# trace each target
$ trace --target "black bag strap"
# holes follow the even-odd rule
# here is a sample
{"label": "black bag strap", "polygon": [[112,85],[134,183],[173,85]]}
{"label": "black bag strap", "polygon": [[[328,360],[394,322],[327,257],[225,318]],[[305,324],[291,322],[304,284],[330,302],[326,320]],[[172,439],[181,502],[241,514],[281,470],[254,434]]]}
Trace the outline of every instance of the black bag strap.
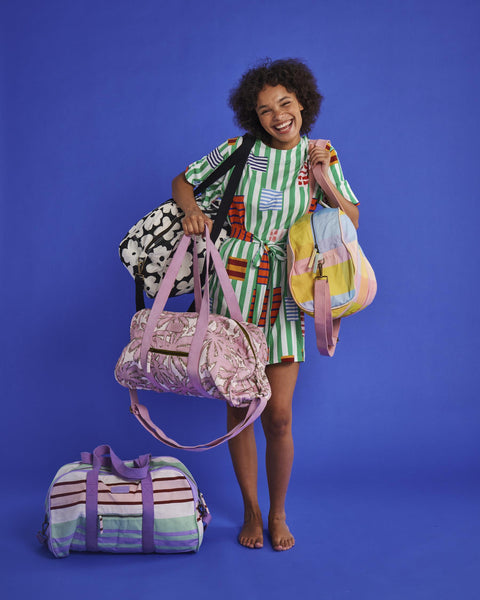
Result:
{"label": "black bag strap", "polygon": [[[233,171],[228,181],[226,189],[218,209],[210,236],[212,241],[216,241],[224,224],[227,219],[228,212],[250,152],[255,142],[256,137],[249,133],[245,133],[243,137],[241,145],[228,157],[200,184],[194,190],[194,195],[197,196],[202,193],[213,183],[219,179],[234,167]],[[135,296],[136,312],[145,308],[144,291],[144,283],[143,278],[135,274]],[[205,281],[205,272],[203,271],[201,275],[202,287]],[[192,305],[189,310],[193,310]]]}
{"label": "black bag strap", "polygon": [[[194,189],[194,195],[196,196],[206,191],[206,189],[225,174],[233,167],[241,168],[237,178],[238,180],[231,194],[233,200],[233,195],[240,179],[241,173],[244,167],[251,149],[255,142],[255,138],[251,133],[246,133],[243,137],[242,144],[226,159],[200,184]],[[223,198],[228,197],[227,191],[230,194],[229,185],[228,183]],[[237,169],[234,169],[231,179]],[[228,214],[228,208],[225,215]],[[223,199],[222,202],[220,206],[223,204]]]}
{"label": "black bag strap", "polygon": [[[210,236],[211,240],[215,243],[225,222],[236,190],[239,184],[241,176],[248,158],[251,149],[255,142],[255,137],[250,134],[245,134],[241,145],[231,156],[239,152],[235,162],[235,167],[228,181],[227,186],[215,218]],[[227,158],[225,163],[229,160]]]}
{"label": "black bag strap", "polygon": [[[230,169],[234,164],[234,169],[229,179],[215,218],[213,224],[212,231],[209,238],[215,243],[226,220],[232,201],[250,152],[255,142],[255,138],[252,134],[246,133],[243,138],[242,143],[238,149],[231,155],[201,184],[194,191],[195,195],[200,193]],[[200,277],[202,289],[207,278],[205,263]],[[192,313],[195,309],[194,300],[187,311]],[[222,174],[217,174],[220,170]],[[197,191],[202,188],[200,192]],[[211,178],[215,175],[214,179]]]}

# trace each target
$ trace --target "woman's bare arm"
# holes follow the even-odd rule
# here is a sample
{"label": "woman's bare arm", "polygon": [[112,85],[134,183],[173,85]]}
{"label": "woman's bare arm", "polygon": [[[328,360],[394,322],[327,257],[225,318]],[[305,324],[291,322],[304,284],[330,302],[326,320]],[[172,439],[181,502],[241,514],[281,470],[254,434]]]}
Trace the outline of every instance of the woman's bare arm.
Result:
{"label": "woman's bare arm", "polygon": [[206,224],[209,228],[210,233],[213,225],[212,220],[204,214],[198,206],[193,193],[194,186],[187,182],[183,171],[172,180],[172,197],[177,204],[184,212],[185,216],[182,220],[182,225],[184,233],[188,235],[195,235],[204,234]]}

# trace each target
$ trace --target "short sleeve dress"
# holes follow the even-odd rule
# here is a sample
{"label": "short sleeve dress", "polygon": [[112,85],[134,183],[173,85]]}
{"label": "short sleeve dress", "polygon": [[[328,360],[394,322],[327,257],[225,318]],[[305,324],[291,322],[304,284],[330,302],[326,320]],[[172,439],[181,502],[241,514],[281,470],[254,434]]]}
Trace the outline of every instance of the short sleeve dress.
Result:
{"label": "short sleeve dress", "polygon": [[[250,153],[227,217],[231,226],[231,236],[222,244],[220,251],[245,320],[263,327],[269,349],[269,363],[299,362],[305,359],[304,326],[304,315],[298,308],[289,293],[287,277],[286,250],[288,230],[295,221],[324,201],[323,191],[317,185],[312,195],[309,184],[308,159],[309,138],[303,137],[294,148],[287,150],[274,149],[257,139]],[[200,183],[242,143],[242,137],[229,139],[204,157],[188,166],[185,175],[188,182],[195,186]],[[359,202],[344,177],[337,155],[333,147],[329,145],[330,155],[329,177],[342,195],[354,204]],[[198,201],[204,207],[221,199],[228,179],[228,174],[210,187]],[[217,280],[213,278],[211,283],[212,313],[229,314],[224,297]]]}

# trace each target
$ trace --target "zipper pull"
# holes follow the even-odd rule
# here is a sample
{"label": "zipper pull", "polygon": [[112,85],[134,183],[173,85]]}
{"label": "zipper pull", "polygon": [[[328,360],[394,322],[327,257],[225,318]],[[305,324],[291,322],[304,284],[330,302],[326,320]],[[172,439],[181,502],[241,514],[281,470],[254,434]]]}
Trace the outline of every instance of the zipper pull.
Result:
{"label": "zipper pull", "polygon": [[324,259],[321,259],[321,255],[322,254],[318,253],[315,258],[313,268],[313,273],[317,273],[318,270],[318,273],[321,278],[323,275],[323,265],[325,261]]}
{"label": "zipper pull", "polygon": [[317,252],[316,248],[314,247],[308,263],[308,269],[311,269],[314,263],[316,257],[318,253]]}
{"label": "zipper pull", "polygon": [[101,515],[98,516],[99,532],[101,534],[103,534],[103,529],[104,531],[103,524],[103,516]]}

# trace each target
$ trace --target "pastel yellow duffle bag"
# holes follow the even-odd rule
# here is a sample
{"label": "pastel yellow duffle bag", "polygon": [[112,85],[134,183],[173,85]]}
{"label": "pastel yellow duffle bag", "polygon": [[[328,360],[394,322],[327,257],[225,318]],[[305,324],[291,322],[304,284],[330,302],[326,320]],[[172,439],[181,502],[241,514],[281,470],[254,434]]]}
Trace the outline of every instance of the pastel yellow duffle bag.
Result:
{"label": "pastel yellow duffle bag", "polygon": [[[333,356],[337,342],[341,318],[355,313],[370,305],[376,294],[377,284],[374,272],[359,244],[356,230],[351,220],[341,209],[323,207],[303,216],[290,228],[287,245],[289,286],[293,298],[302,311],[314,317],[318,351],[324,356]],[[327,195],[329,182],[319,182]],[[319,178],[314,167],[315,178]]]}

